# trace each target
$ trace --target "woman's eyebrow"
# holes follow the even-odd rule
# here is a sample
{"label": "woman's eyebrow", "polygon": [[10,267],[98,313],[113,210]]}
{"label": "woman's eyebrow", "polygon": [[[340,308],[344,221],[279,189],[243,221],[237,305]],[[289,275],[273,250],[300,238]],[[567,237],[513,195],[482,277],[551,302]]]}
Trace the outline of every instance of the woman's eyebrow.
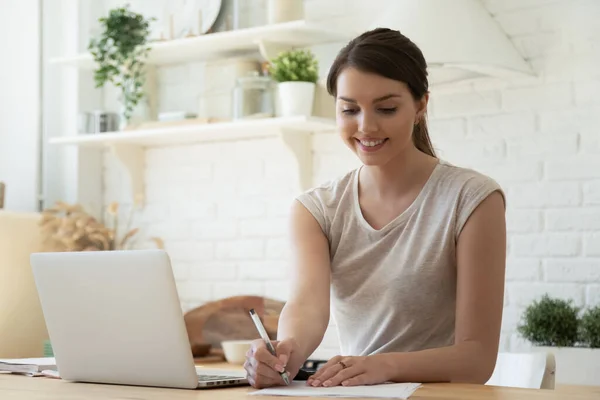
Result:
{"label": "woman's eyebrow", "polygon": [[[396,97],[403,97],[399,94],[390,93],[390,94],[385,95],[377,98],[373,100],[373,104],[374,103]],[[341,96],[339,96],[338,99],[343,100],[350,103],[357,103],[357,101],[353,99],[347,97]]]}

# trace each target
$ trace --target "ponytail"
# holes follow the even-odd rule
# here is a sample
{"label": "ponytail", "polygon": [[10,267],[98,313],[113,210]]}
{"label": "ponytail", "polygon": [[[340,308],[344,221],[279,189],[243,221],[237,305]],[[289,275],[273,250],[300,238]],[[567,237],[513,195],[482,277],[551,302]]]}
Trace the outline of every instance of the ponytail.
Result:
{"label": "ponytail", "polygon": [[413,129],[413,141],[417,149],[422,152],[430,156],[437,158],[429,135],[426,120],[423,116]]}

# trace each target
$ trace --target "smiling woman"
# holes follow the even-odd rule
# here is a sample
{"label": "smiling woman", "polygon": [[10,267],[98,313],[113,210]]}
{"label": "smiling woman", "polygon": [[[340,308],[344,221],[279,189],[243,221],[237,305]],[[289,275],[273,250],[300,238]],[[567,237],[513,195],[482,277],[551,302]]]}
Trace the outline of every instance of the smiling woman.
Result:
{"label": "smiling woman", "polygon": [[[349,45],[339,55],[332,65],[327,82],[329,93],[336,97],[339,117],[341,107],[341,115],[356,115],[359,105],[366,100],[372,103],[365,105],[374,109],[383,117],[387,116],[387,125],[393,124],[395,128],[381,130],[409,134],[404,139],[411,140],[416,149],[435,158],[435,152],[429,138],[425,116],[429,97],[427,75],[427,65],[423,55],[416,45],[395,30],[379,29],[357,38],[354,46]],[[351,126],[359,121],[355,119],[344,119],[338,123],[345,132],[356,130],[357,126]],[[360,121],[366,128],[362,133],[368,138],[370,123],[375,127],[375,121],[364,121],[365,113]],[[361,98],[352,98],[353,92],[359,94]],[[380,97],[374,93],[384,93]],[[406,58],[406,62],[397,56]],[[398,45],[397,49],[390,47]],[[397,54],[399,49],[403,54]],[[360,89],[357,85],[364,85]]]}
{"label": "smiling woman", "polygon": [[278,372],[285,370],[294,378],[305,360],[320,344],[329,321],[331,303],[339,336],[342,355],[333,358],[307,381],[314,386],[377,384],[388,381],[485,383],[492,374],[497,356],[503,305],[506,241],[504,192],[495,181],[478,172],[452,165],[436,157],[427,130],[426,115],[429,96],[426,61],[418,47],[398,31],[382,28],[363,33],[341,50],[331,67],[327,82],[329,92],[336,100],[337,122],[342,140],[363,163],[360,167],[300,195],[292,206],[291,227],[293,273],[291,295],[281,314],[276,345],[278,356],[272,356],[260,341],[255,342],[248,354],[245,366],[252,386],[261,387],[284,384]]}

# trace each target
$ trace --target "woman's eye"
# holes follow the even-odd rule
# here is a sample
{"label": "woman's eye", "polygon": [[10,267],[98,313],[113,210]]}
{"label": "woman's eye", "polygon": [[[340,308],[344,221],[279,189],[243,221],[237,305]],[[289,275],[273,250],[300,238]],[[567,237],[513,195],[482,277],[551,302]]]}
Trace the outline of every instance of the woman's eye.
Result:
{"label": "woman's eye", "polygon": [[[396,112],[397,111],[397,107],[392,107],[390,108],[379,108],[379,112],[383,113],[384,114],[392,114]],[[359,110],[355,109],[344,109],[343,108],[342,113],[348,115],[353,115],[359,112]]]}

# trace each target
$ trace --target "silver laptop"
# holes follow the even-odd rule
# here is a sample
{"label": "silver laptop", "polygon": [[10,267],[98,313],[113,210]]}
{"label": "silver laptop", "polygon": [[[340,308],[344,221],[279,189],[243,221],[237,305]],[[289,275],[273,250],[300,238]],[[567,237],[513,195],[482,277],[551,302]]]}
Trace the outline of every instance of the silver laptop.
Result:
{"label": "silver laptop", "polygon": [[122,251],[35,253],[30,256],[31,265],[59,374],[65,380],[84,382],[193,389],[242,385],[247,384],[245,371],[196,368],[194,362],[168,254],[162,250],[132,250]]}

